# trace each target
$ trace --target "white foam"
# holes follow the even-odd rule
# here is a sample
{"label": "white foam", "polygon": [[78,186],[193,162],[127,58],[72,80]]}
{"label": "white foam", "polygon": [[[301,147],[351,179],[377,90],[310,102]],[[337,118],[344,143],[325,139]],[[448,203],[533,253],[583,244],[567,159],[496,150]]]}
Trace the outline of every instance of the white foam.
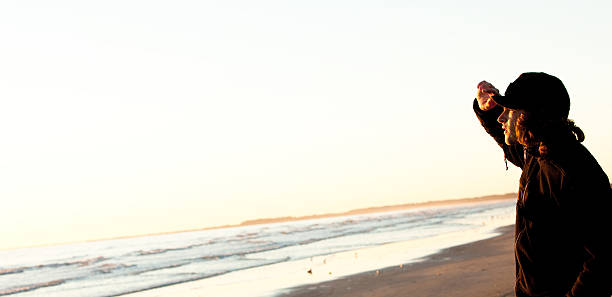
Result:
{"label": "white foam", "polygon": [[350,275],[413,262],[446,248],[484,239],[498,235],[493,231],[498,227],[512,224],[514,218],[510,216],[497,216],[483,222],[482,226],[468,230],[447,233],[427,238],[387,244],[383,245],[293,261],[286,262],[233,272],[219,276],[192,282],[125,295],[131,297],[158,297],[167,296],[188,297],[205,296],[228,297],[261,297],[277,295],[284,290],[303,285],[314,284]]}

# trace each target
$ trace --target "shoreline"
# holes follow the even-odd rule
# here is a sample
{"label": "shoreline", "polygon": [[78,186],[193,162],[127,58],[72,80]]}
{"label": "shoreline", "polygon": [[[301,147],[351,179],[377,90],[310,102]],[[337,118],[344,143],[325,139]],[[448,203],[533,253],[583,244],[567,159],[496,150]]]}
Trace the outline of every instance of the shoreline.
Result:
{"label": "shoreline", "polygon": [[372,271],[365,272],[323,282],[290,288],[278,293],[273,297],[335,297],[364,296],[375,297],[398,296],[439,296],[458,297],[462,296],[483,297],[489,297],[493,296],[506,297],[514,296],[514,275],[513,236],[514,224],[497,228],[496,232],[500,234],[490,238],[447,248],[409,264],[401,264]]}
{"label": "shoreline", "polygon": [[[505,296],[509,292],[513,294],[514,271],[513,244],[513,225],[501,225],[497,227],[457,232],[404,242],[390,243],[385,245],[292,261],[231,272],[214,277],[130,293],[119,295],[126,297],[157,297],[170,296],[185,297],[208,296],[224,297],[251,296],[269,297],[354,296],[371,296],[376,297],[404,295],[408,292],[414,292],[408,296],[468,296],[466,292],[475,297]],[[489,290],[482,294],[473,293],[490,287],[500,289],[496,291]],[[432,253],[429,248],[434,243],[441,247]],[[459,294],[449,295],[447,290],[456,290]],[[471,284],[463,281],[472,278],[477,280]],[[491,281],[491,276],[504,279]],[[469,241],[475,236],[483,239]],[[490,283],[489,287],[484,287],[483,283]],[[466,265],[471,267],[467,272]]]}
{"label": "shoreline", "polygon": [[282,223],[287,222],[302,221],[315,219],[339,217],[366,214],[381,213],[421,208],[424,207],[449,206],[474,203],[499,201],[516,199],[516,193],[507,193],[503,194],[489,195],[476,197],[438,200],[392,205],[353,209],[343,212],[307,215],[306,216],[290,217],[263,218],[257,219],[247,220],[237,224],[231,224],[193,229],[182,230],[131,235],[92,239],[53,243],[39,244],[28,246],[6,247],[0,247],[0,251],[7,251],[23,249],[40,248],[56,246],[113,240],[118,240],[145,237],[170,235],[174,234],[222,229],[238,228],[266,224]]}

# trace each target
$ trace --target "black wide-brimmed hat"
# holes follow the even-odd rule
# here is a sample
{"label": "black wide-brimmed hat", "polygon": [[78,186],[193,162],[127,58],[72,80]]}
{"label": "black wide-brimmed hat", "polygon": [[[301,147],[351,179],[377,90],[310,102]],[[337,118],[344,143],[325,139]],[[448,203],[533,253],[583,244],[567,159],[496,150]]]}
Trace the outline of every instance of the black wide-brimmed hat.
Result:
{"label": "black wide-brimmed hat", "polygon": [[515,81],[508,86],[504,96],[500,95],[493,96],[493,100],[498,104],[506,108],[524,111],[542,117],[553,119],[567,119],[570,107],[570,100],[569,95],[564,85],[561,80],[554,76],[544,73],[529,72],[521,74]]}

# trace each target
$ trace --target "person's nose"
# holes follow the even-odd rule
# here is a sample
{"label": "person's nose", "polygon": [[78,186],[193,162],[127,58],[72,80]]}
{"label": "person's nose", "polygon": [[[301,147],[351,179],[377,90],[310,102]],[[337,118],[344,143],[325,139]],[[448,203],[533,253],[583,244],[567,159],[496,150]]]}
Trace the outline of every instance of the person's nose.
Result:
{"label": "person's nose", "polygon": [[497,119],[497,123],[498,122],[502,124],[504,124],[507,120],[507,113],[505,110],[504,113],[503,111]]}

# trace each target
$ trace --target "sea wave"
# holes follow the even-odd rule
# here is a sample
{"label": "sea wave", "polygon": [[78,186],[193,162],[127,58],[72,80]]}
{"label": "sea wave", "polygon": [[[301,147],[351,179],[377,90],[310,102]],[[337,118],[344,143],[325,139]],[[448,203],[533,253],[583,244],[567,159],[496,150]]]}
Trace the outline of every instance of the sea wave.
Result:
{"label": "sea wave", "polygon": [[4,275],[21,273],[25,271],[28,268],[26,267],[20,267],[18,268],[12,268],[0,269],[0,276]]}
{"label": "sea wave", "polygon": [[59,279],[61,280],[56,280],[52,281],[33,284],[29,284],[24,286],[20,286],[6,289],[0,291],[0,296],[5,296],[14,294],[27,292],[35,290],[42,288],[56,286],[63,284],[67,281],[63,279]]}
{"label": "sea wave", "polygon": [[[496,214],[514,214],[514,202],[498,204],[482,204],[475,206],[436,208],[424,210],[359,215],[235,228],[96,242],[67,246],[65,250],[54,248],[20,251],[24,255],[31,255],[31,260],[24,256],[25,261],[15,260],[0,266],[0,296],[11,295],[17,296],[43,295],[53,297],[112,296],[222,275],[231,272],[283,262],[393,242],[417,239],[453,231],[467,230],[486,220],[493,220]],[[14,255],[18,259],[22,255]]]}
{"label": "sea wave", "polygon": [[208,243],[196,244],[172,248],[159,248],[148,250],[139,250],[135,252],[137,255],[142,256],[154,255],[166,253],[168,252],[179,251],[187,250],[199,247],[204,246],[210,245],[209,241]]}
{"label": "sea wave", "polygon": [[96,269],[95,271],[99,273],[108,274],[120,269],[131,268],[135,267],[137,265],[128,265],[120,263],[107,263],[109,264],[104,264],[97,268]]}
{"label": "sea wave", "polygon": [[13,268],[8,268],[0,269],[0,276],[12,274],[16,274],[21,273],[28,271],[35,270],[40,270],[48,268],[57,268],[67,266],[76,266],[81,267],[88,266],[107,260],[107,258],[100,256],[97,257],[84,259],[80,260],[64,262],[59,262],[46,264],[42,264],[33,266],[28,266]]}

